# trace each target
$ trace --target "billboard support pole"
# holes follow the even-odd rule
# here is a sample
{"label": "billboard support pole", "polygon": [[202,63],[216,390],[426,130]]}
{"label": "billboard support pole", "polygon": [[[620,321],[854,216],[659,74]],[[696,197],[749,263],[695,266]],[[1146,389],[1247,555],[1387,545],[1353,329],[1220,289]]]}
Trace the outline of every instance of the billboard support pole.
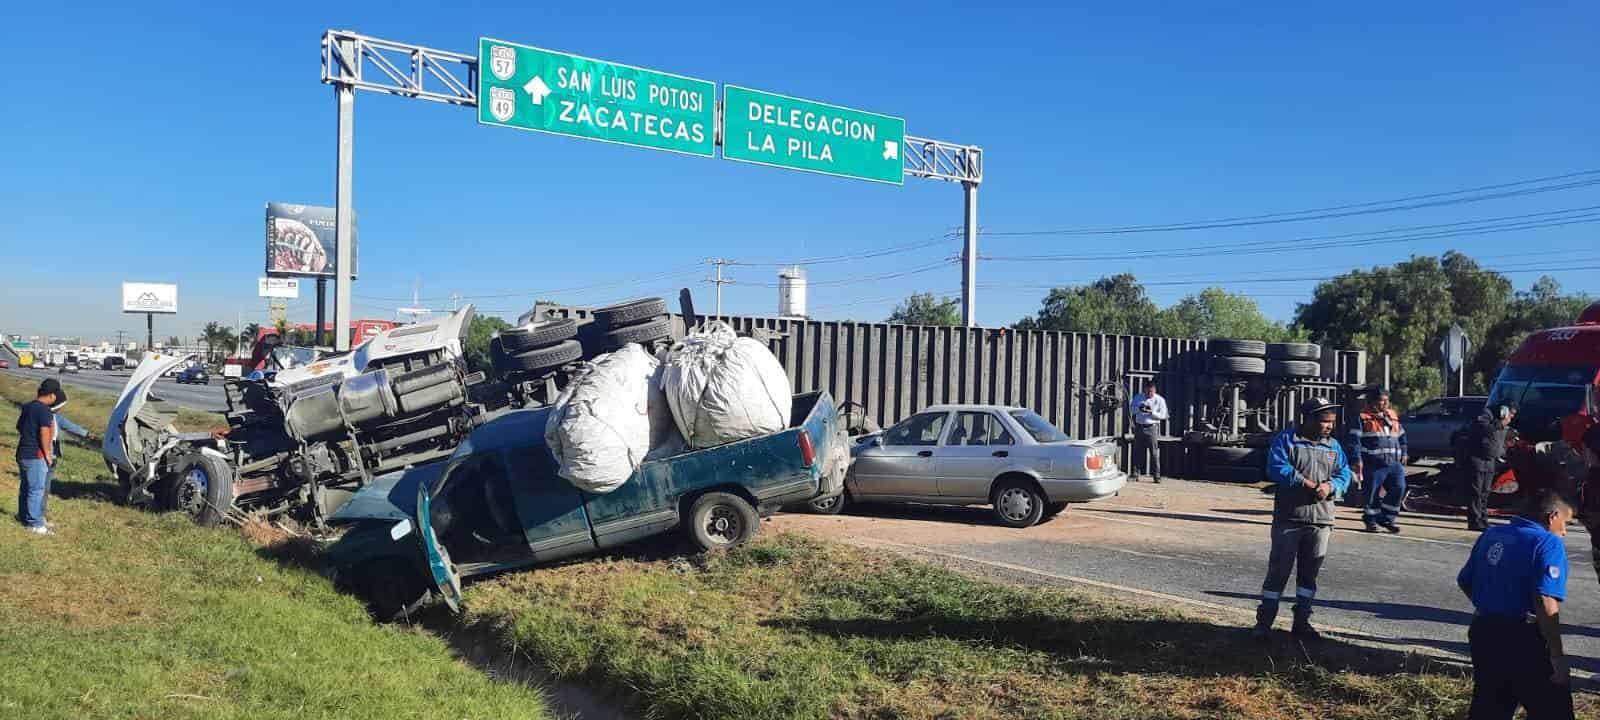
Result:
{"label": "billboard support pole", "polygon": [[[353,249],[352,235],[353,145],[353,106],[356,88],[352,83],[359,75],[359,59],[354,38],[337,38],[339,82],[334,85],[337,107],[337,137],[335,231],[337,255],[334,323],[334,348],[339,351],[348,351],[351,345],[348,327],[352,319],[352,293]],[[322,327],[319,320],[318,331]]]}
{"label": "billboard support pole", "polygon": [[154,348],[153,343],[153,313],[146,312],[147,326],[147,337],[146,352],[153,352]]}
{"label": "billboard support pole", "polygon": [[316,280],[316,314],[314,340],[314,346],[326,346],[325,332],[324,327],[326,323],[325,308],[327,277],[319,276]]}

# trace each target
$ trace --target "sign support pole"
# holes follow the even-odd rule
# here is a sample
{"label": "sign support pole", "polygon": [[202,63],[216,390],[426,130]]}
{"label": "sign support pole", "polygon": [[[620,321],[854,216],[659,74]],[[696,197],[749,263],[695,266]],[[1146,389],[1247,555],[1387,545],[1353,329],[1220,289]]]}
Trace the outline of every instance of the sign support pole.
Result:
{"label": "sign support pole", "polygon": [[[339,75],[344,82],[335,83],[337,111],[336,211],[336,238],[337,256],[334,323],[334,348],[339,351],[349,351],[350,345],[348,327],[351,321],[352,300],[353,240],[352,234],[353,146],[353,108],[355,87],[348,81],[359,73],[353,64],[360,62],[354,38],[339,38]],[[319,319],[318,332],[323,328]]]}
{"label": "sign support pole", "polygon": [[147,341],[146,348],[147,352],[153,352],[154,348],[153,339],[153,313],[146,312],[147,324]]}
{"label": "sign support pole", "polygon": [[962,256],[962,319],[964,327],[976,327],[976,282],[978,225],[977,220],[978,196],[978,183],[971,181],[963,181],[964,199],[964,240]]}
{"label": "sign support pole", "polygon": [[327,323],[326,308],[327,277],[323,276],[318,276],[316,285],[317,301],[315,345],[324,346],[328,345],[327,331],[324,327]]}

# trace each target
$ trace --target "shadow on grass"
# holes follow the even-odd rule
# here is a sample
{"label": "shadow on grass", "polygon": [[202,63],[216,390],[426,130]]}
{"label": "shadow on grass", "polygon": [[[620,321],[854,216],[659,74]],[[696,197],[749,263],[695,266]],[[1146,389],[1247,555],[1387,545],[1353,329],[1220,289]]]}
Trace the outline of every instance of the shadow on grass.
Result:
{"label": "shadow on grass", "polygon": [[1346,670],[1375,674],[1422,670],[1460,673],[1459,665],[1436,662],[1410,653],[1355,645],[1332,638],[1308,645],[1279,630],[1264,644],[1251,640],[1248,629],[1187,619],[1104,619],[1078,620],[1056,617],[1009,617],[998,620],[933,614],[899,619],[782,619],[765,621],[766,626],[789,631],[889,642],[940,639],[954,640],[980,648],[1017,648],[1047,653],[1057,657],[1071,673],[1125,673],[1210,678],[1219,676],[1252,677],[1278,674],[1286,668],[1310,665],[1333,671]]}
{"label": "shadow on grass", "polygon": [[109,479],[87,482],[63,479],[58,476],[50,485],[52,496],[68,500],[87,499],[118,503],[119,487]]}
{"label": "shadow on grass", "polygon": [[877,503],[865,501],[848,505],[843,509],[843,514],[855,516],[959,524],[973,526],[1005,527],[995,518],[992,510],[986,506],[962,506],[928,505],[912,503]]}

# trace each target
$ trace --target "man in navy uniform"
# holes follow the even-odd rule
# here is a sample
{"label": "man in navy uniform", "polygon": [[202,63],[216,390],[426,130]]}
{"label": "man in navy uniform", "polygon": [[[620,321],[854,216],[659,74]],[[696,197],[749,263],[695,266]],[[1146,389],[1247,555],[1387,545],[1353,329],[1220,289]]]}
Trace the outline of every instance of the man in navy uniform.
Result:
{"label": "man in navy uniform", "polygon": [[1519,705],[1526,709],[1528,720],[1574,717],[1569,671],[1560,636],[1559,604],[1565,599],[1569,564],[1563,539],[1574,512],[1571,505],[1554,492],[1545,491],[1529,499],[1521,513],[1508,524],[1489,528],[1479,537],[1456,582],[1476,608],[1469,634],[1474,684],[1469,720],[1510,720]]}
{"label": "man in navy uniform", "polygon": [[1320,640],[1320,635],[1309,623],[1319,572],[1327,553],[1335,516],[1334,497],[1343,493],[1352,478],[1342,446],[1331,437],[1337,425],[1339,405],[1317,397],[1301,403],[1299,424],[1274,435],[1268,449],[1267,475],[1276,486],[1268,570],[1252,636],[1259,641],[1267,639],[1279,608],[1280,600],[1292,570],[1296,577],[1293,636],[1308,641]]}

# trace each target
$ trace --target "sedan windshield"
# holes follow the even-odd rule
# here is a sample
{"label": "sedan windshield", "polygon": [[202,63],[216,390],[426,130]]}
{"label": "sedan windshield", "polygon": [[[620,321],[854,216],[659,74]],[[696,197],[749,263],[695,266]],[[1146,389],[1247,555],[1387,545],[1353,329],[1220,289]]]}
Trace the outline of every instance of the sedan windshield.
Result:
{"label": "sedan windshield", "polygon": [[1033,411],[1023,409],[1010,411],[1010,415],[1033,437],[1036,442],[1045,443],[1066,441],[1070,439],[1066,434]]}

